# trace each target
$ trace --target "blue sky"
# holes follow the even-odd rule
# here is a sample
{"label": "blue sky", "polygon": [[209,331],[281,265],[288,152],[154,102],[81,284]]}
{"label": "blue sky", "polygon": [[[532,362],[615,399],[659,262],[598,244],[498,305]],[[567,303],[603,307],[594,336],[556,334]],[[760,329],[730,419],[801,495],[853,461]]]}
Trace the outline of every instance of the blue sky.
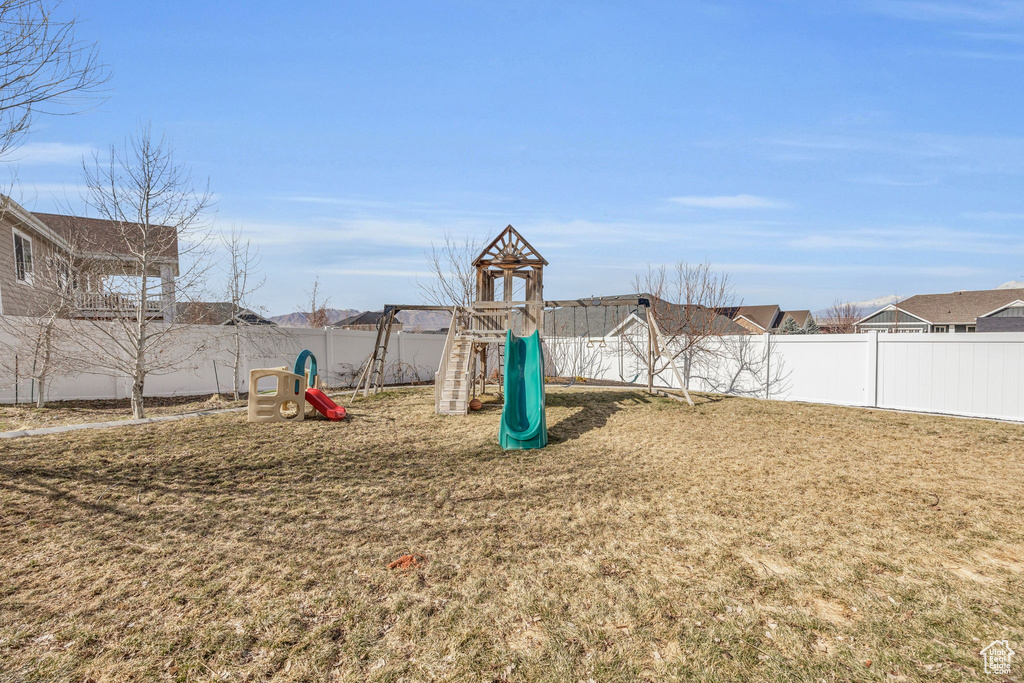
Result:
{"label": "blue sky", "polygon": [[708,260],[733,276],[738,296],[747,304],[778,303],[787,308],[821,308],[835,300],[992,287],[1024,276],[1024,2],[993,0],[717,0],[706,2],[308,2],[283,11],[281,2],[212,3],[183,0],[174,3],[98,2],[76,4],[80,37],[96,40],[113,73],[108,100],[94,112],[45,119],[15,156],[23,203],[36,210],[54,210],[56,199],[75,199],[81,156],[122,138],[142,120],[169,135],[178,154],[217,195],[215,226],[241,225],[262,249],[267,285],[257,298],[272,314],[295,310],[318,273],[337,307],[378,308],[384,303],[418,301],[409,273],[425,272],[423,250],[446,233],[485,238],[511,222],[552,262],[545,276],[547,298],[621,293],[647,264]]}

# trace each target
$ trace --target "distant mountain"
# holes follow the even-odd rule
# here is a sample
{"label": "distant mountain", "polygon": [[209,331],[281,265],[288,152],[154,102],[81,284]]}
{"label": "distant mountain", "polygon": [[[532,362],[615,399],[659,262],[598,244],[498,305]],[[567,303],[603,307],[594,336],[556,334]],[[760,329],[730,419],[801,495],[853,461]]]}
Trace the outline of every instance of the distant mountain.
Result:
{"label": "distant mountain", "polygon": [[855,302],[853,303],[857,306],[867,315],[876,311],[888,305],[897,303],[906,298],[898,295],[889,295],[867,300]]}
{"label": "distant mountain", "polygon": [[1008,281],[998,286],[996,289],[1024,289],[1024,281]]}
{"label": "distant mountain", "polygon": [[[300,312],[295,312],[276,316],[270,316],[268,319],[283,327],[308,327],[307,314]],[[341,309],[327,308],[327,314],[328,324],[332,324],[343,319],[360,313],[360,311],[353,309]]]}
{"label": "distant mountain", "polygon": [[[447,329],[450,323],[451,317],[449,313],[433,311],[414,311],[401,311],[396,315],[397,320],[405,325],[405,329],[409,331],[425,331],[441,329]],[[308,327],[307,314],[300,312],[293,312],[285,314],[267,318],[283,327]],[[327,309],[328,317],[328,324],[333,324],[341,320],[358,315],[363,312],[355,309],[333,309]]]}
{"label": "distant mountain", "polygon": [[451,313],[435,311],[399,311],[396,317],[398,321],[404,324],[407,331],[427,331],[441,329],[447,330],[450,325],[451,319]]}

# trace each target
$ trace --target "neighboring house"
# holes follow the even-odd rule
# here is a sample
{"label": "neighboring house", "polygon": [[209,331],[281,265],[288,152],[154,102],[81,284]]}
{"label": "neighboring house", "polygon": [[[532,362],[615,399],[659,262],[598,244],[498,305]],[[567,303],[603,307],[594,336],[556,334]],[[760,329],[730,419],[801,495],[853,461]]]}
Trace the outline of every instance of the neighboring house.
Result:
{"label": "neighboring house", "polygon": [[[331,326],[339,329],[369,331],[376,331],[378,322],[383,316],[383,311],[367,311],[342,319]],[[402,331],[404,325],[395,321],[391,326],[392,332]]]}
{"label": "neighboring house", "polygon": [[799,310],[795,311],[784,311],[776,328],[781,328],[785,325],[788,318],[792,318],[798,328],[804,329],[813,317],[810,310]]}
{"label": "neighboring house", "polygon": [[746,305],[719,309],[720,313],[728,317],[734,322],[745,330],[747,334],[762,334],[766,332],[775,332],[779,330],[788,318],[792,318],[798,328],[803,329],[812,317],[810,310],[784,311],[777,305],[761,305],[751,306]]}
{"label": "neighboring house", "polygon": [[958,333],[982,331],[1024,331],[1024,289],[996,289],[994,290],[960,291],[943,294],[916,295],[897,303],[889,305],[863,318],[856,323],[857,332],[872,331],[906,333]]}
{"label": "neighboring house", "polygon": [[981,332],[1005,332],[1009,331],[1024,332],[1024,300],[1018,299],[1001,306],[978,318],[976,331]]}
{"label": "neighboring house", "polygon": [[[594,339],[617,336],[636,324],[646,325],[648,308],[634,304],[613,305],[616,300],[637,300],[638,294],[597,297],[606,305],[571,307],[546,310],[544,314],[544,334],[548,337],[563,337],[576,336]],[[719,312],[702,306],[675,304],[657,299],[649,294],[638,295],[649,300],[662,334],[672,336],[689,332],[703,336],[708,334],[719,335],[746,334],[746,330]]]}
{"label": "neighboring house", "polygon": [[232,302],[190,302],[188,303],[178,303],[176,307],[175,318],[178,322],[197,325],[219,325],[223,326],[244,325],[277,326],[276,323],[247,308],[241,308],[235,314]]}
{"label": "neighboring house", "polygon": [[[135,267],[137,260],[130,254],[117,224],[103,220],[28,211],[6,196],[0,195],[0,315],[19,316],[41,315],[52,310],[56,302],[63,302],[62,314],[86,317],[109,317],[131,305],[128,295],[118,292],[115,284],[119,278],[140,276]],[[178,254],[176,234],[172,228],[160,228],[167,231],[159,241],[163,248],[153,259],[147,274],[160,282],[160,294],[148,302],[147,308],[154,317],[171,317],[175,311],[174,279],[178,274]]]}

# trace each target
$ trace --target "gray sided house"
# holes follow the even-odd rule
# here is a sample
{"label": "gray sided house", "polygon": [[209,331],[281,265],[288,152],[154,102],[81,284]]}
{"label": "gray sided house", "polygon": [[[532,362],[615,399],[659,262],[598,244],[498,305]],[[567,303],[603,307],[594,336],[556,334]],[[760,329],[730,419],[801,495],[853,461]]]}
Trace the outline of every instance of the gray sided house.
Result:
{"label": "gray sided house", "polygon": [[[746,330],[721,312],[701,306],[675,304],[657,299],[648,293],[598,297],[604,305],[558,308],[544,311],[544,332],[547,337],[585,337],[594,339],[613,337],[623,333],[636,324],[646,327],[648,308],[632,304],[614,305],[615,300],[634,301],[638,296],[650,301],[660,328],[665,335],[672,336],[683,334],[720,335],[748,334]],[[583,298],[581,302],[586,303],[589,299]]]}
{"label": "gray sided house", "polygon": [[896,304],[891,304],[863,318],[855,324],[858,332],[874,331],[896,333],[955,333],[1009,331],[1024,331],[1024,289],[996,289],[992,290],[962,291],[943,294],[916,295]]}
{"label": "gray sided house", "polygon": [[977,319],[977,332],[1024,332],[1024,300],[1017,299],[992,311]]}

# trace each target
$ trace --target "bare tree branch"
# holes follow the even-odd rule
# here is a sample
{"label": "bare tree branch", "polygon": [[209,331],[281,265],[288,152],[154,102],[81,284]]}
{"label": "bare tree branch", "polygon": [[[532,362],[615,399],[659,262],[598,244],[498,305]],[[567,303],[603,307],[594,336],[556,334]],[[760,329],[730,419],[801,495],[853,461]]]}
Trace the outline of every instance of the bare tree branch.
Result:
{"label": "bare tree branch", "polygon": [[35,403],[37,408],[44,408],[51,380],[56,377],[70,377],[78,373],[82,365],[74,353],[68,330],[61,321],[68,316],[72,279],[69,255],[56,252],[43,256],[33,273],[33,298],[31,303],[33,316],[0,316],[0,367],[9,372],[16,382],[29,378],[35,385]]}
{"label": "bare tree branch", "polygon": [[306,292],[308,299],[306,315],[307,326],[314,329],[320,329],[326,327],[330,324],[327,306],[330,301],[330,297],[323,297],[320,290],[321,286],[319,277],[316,277],[313,284],[312,289]]}
{"label": "bare tree branch", "polygon": [[74,18],[63,20],[56,18],[60,0],[0,0],[0,159],[14,149],[31,129],[37,114],[68,114],[81,112],[98,101],[100,88],[109,78],[108,68],[99,62],[96,46],[76,40],[75,31],[77,22]]}
{"label": "bare tree branch", "polygon": [[460,241],[449,233],[445,233],[442,245],[433,245],[425,253],[431,276],[426,282],[418,280],[413,284],[420,292],[420,299],[427,305],[470,307],[475,300],[476,292],[476,269],[472,264],[484,245],[469,236]]}
{"label": "bare tree branch", "polygon": [[823,319],[820,325],[823,332],[837,334],[851,334],[856,332],[855,323],[864,316],[863,309],[857,304],[836,299],[824,312]]}
{"label": "bare tree branch", "polygon": [[[692,367],[701,355],[714,354],[715,345],[708,342],[730,333],[727,318],[719,313],[737,305],[730,276],[726,273],[715,272],[709,262],[694,264],[679,262],[670,267],[648,267],[647,272],[636,276],[634,282],[635,291],[651,296],[651,307],[663,335],[662,343],[668,355],[653,359],[652,371],[655,376],[668,369],[670,362],[682,361],[684,379],[688,384]],[[647,357],[644,349],[641,357]]]}

